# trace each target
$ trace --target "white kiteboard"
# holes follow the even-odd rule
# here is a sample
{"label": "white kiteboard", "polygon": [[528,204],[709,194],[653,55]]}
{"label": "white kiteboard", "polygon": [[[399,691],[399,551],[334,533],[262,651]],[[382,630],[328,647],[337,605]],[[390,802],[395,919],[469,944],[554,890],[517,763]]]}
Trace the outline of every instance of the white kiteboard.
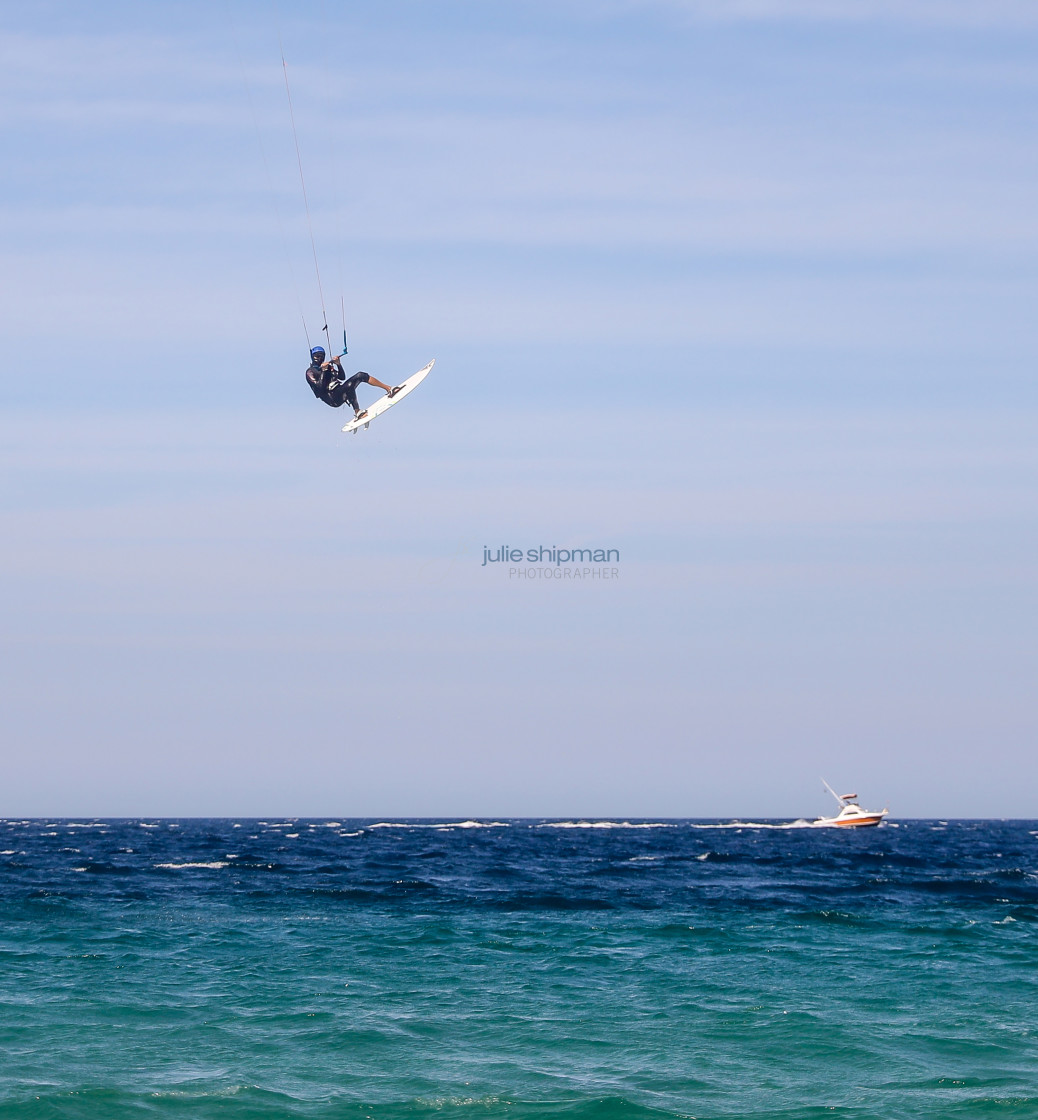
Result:
{"label": "white kiteboard", "polygon": [[387,393],[374,402],[367,410],[363,417],[352,420],[341,428],[343,432],[355,432],[361,428],[366,428],[370,422],[396,404],[417,387],[426,378],[436,359],[432,359],[425,367],[402,382],[398,392],[391,398]]}

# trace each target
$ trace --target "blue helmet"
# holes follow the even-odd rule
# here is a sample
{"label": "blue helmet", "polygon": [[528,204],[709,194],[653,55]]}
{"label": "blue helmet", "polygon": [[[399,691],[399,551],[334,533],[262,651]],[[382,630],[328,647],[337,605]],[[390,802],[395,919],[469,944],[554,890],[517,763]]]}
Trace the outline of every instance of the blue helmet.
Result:
{"label": "blue helmet", "polygon": [[325,350],[322,346],[311,347],[310,354],[312,360],[319,360],[323,361],[326,356]]}

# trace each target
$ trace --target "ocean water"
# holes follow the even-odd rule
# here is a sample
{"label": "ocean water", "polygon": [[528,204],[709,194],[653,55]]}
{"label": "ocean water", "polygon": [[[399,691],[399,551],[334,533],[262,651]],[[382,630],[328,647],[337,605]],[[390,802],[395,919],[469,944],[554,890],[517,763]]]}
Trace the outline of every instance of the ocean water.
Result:
{"label": "ocean water", "polygon": [[664,1120],[675,1117],[787,1120],[1038,1117],[1038,822],[910,821],[856,832],[689,821],[355,821],[271,820],[0,821],[0,1118],[239,1118]]}

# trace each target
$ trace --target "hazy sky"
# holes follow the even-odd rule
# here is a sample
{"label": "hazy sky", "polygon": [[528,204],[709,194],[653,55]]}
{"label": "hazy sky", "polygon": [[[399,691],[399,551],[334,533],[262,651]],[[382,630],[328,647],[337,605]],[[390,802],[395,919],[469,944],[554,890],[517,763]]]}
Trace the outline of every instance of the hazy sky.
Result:
{"label": "hazy sky", "polygon": [[[1038,569],[1038,210],[1038,6],[1011,0],[481,0],[87,3],[0,4],[2,522],[2,814],[811,816],[830,808],[819,775],[900,816],[1037,816]],[[279,41],[284,45],[329,316],[347,305],[351,366],[395,382],[436,357],[434,374],[407,402],[354,439],[304,385],[307,340],[322,324],[285,95]],[[507,566],[482,567],[483,547],[503,544],[619,548],[619,578],[583,584],[510,581]]]}

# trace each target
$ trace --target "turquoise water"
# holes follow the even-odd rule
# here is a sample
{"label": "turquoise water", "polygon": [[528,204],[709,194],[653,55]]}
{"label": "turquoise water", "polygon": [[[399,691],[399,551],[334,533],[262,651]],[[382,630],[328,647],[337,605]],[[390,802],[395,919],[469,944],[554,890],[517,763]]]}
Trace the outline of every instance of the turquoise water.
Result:
{"label": "turquoise water", "polygon": [[859,832],[667,822],[592,828],[589,822],[374,822],[186,821],[0,822],[0,1118],[109,1117],[518,1118],[779,1118],[1038,1117],[1038,825],[1026,822],[912,822]]}

